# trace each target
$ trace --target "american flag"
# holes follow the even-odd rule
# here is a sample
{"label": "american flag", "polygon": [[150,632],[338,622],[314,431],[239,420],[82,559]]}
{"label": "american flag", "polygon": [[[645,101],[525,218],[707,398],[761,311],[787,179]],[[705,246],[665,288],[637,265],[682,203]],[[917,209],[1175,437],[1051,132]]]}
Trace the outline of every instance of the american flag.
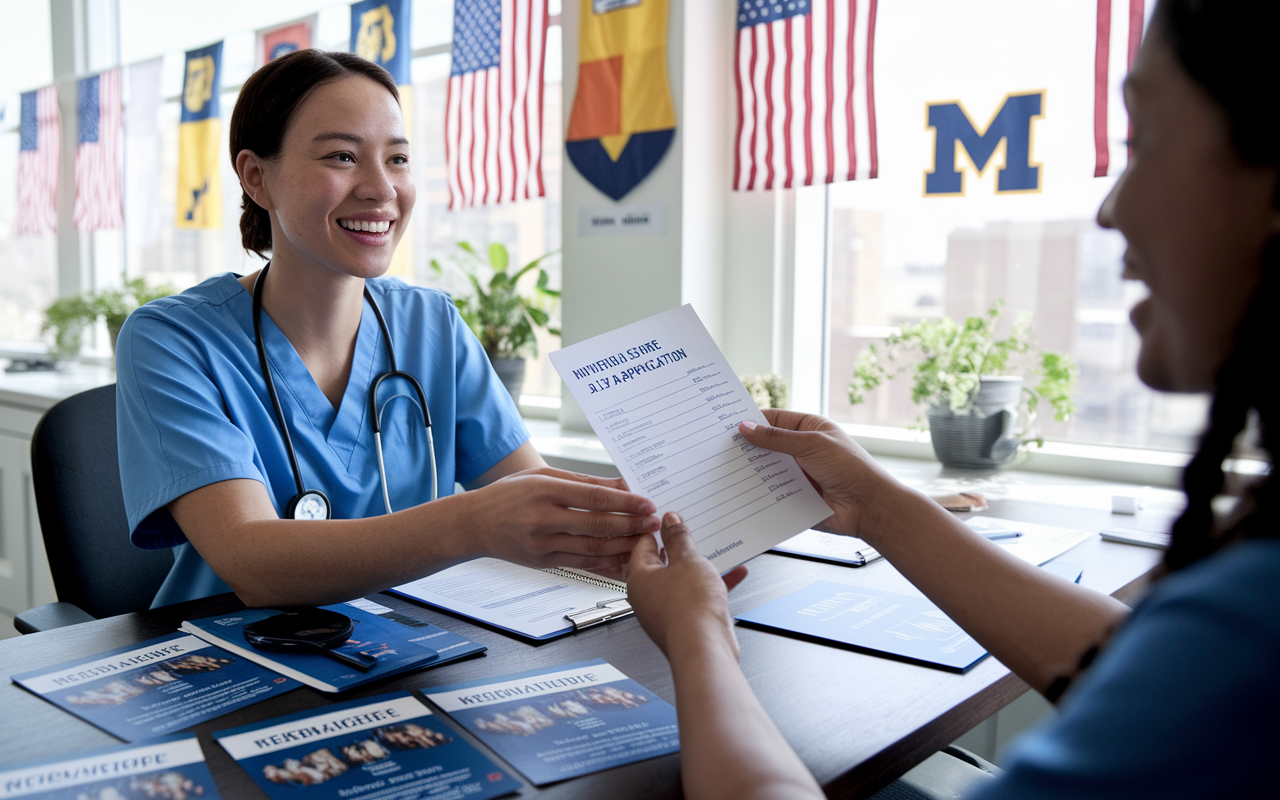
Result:
{"label": "american flag", "polygon": [[18,205],[15,224],[15,235],[34,235],[57,231],[57,189],[59,172],[60,136],[60,121],[56,85],[21,94],[20,145],[17,182],[18,186]]}
{"label": "american flag", "polygon": [[1144,30],[1146,6],[1144,0],[1097,0],[1097,35],[1095,53],[1094,114],[1095,178],[1121,172],[1129,154],[1124,142],[1129,136],[1129,123],[1123,100],[1122,83],[1138,51]]}
{"label": "american flag", "polygon": [[121,178],[122,103],[121,92],[121,69],[116,69],[77,81],[78,109],[78,141],[75,166],[75,198],[73,219],[75,230],[120,229],[123,225]]}
{"label": "american flag", "polygon": [[445,143],[451,209],[545,196],[541,165],[543,93],[542,83],[547,25],[547,0],[457,0],[445,129]]}
{"label": "american flag", "polygon": [[877,0],[738,0],[736,82],[738,109],[734,178],[734,190],[772,189],[877,177],[878,167],[874,89],[874,46]]}

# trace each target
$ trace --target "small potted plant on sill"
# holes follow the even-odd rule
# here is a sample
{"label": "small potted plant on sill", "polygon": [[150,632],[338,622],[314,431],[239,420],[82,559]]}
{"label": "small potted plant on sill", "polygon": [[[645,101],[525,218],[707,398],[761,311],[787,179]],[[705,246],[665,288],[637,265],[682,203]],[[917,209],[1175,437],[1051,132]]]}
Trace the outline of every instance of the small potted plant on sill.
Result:
{"label": "small potted plant on sill", "polygon": [[[451,260],[466,276],[473,293],[466,296],[455,295],[454,302],[463,318],[483,346],[495,371],[512,397],[518,402],[522,389],[527,357],[537,357],[536,330],[543,329],[556,336],[560,336],[560,329],[550,327],[551,311],[561,292],[548,288],[549,276],[540,264],[553,253],[543,254],[512,273],[508,271],[510,260],[508,250],[500,243],[491,244],[484,256],[467,242],[457,242],[464,255]],[[537,269],[537,280],[531,291],[520,287],[519,282],[525,275]],[[430,265],[435,272],[443,274],[444,270],[440,262],[433,258]]]}
{"label": "small potted plant on sill", "polygon": [[[1076,409],[1072,399],[1079,371],[1066,355],[1039,351],[1030,334],[1030,314],[1019,315],[1009,336],[997,339],[996,332],[1004,303],[998,300],[984,315],[967,317],[961,325],[948,318],[928,319],[905,326],[878,345],[870,345],[859,354],[848,390],[851,403],[858,404],[868,392],[914,366],[913,402],[925,405],[932,445],[939,461],[947,466],[966,468],[995,468],[1009,463],[1027,443],[1044,444],[1034,429],[1035,414],[1043,401],[1052,407],[1056,421],[1066,421]],[[1029,376],[1038,382],[1032,387],[1024,386],[1024,376],[1007,374],[1010,356],[1023,355],[1038,362]]]}
{"label": "small potted plant on sill", "polygon": [[127,317],[137,308],[152,300],[174,294],[178,289],[168,284],[150,287],[142,277],[125,282],[121,287],[109,288],[72,297],[59,298],[47,307],[41,330],[42,335],[52,333],[52,343],[49,349],[49,357],[57,362],[77,357],[81,350],[84,329],[102,319],[106,323],[113,357],[119,333]]}

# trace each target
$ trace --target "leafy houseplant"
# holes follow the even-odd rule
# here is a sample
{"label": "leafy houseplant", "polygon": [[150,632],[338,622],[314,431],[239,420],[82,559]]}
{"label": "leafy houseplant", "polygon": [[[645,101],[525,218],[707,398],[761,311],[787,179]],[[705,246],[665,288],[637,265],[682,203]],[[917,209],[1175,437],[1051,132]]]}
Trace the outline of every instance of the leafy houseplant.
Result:
{"label": "leafy houseplant", "polygon": [[[1064,421],[1076,410],[1072,398],[1079,372],[1067,355],[1039,351],[1030,335],[1030,314],[1019,315],[1009,336],[997,339],[996,331],[1003,311],[1003,301],[997,301],[985,314],[967,317],[960,325],[948,318],[929,319],[904,326],[880,345],[870,345],[859,354],[848,390],[851,403],[860,403],[867,393],[914,366],[913,402],[926,405],[935,451],[940,461],[950,466],[989,467],[1009,462],[1023,444],[1043,444],[1031,425],[1042,401],[1052,406],[1055,420]],[[1032,388],[1023,388],[1021,377],[1004,375],[1014,354],[1040,358],[1030,375],[1039,382]],[[1021,430],[1013,430],[1013,420],[1024,401],[1027,419]]]}
{"label": "leafy houseplant", "polygon": [[787,386],[780,376],[772,373],[742,376],[741,381],[746,389],[760,409],[785,409],[787,402]]}
{"label": "leafy houseplant", "polygon": [[[541,264],[551,253],[539,256],[514,272],[509,272],[510,259],[507,249],[500,243],[491,244],[484,256],[464,240],[457,244],[464,254],[452,261],[467,277],[472,293],[467,296],[455,296],[454,301],[462,317],[481,343],[494,367],[513,398],[518,400],[523,382],[525,358],[537,356],[536,329],[543,328],[556,337],[560,335],[560,329],[550,327],[550,311],[561,292],[548,288],[549,276]],[[537,269],[537,281],[532,291],[522,289],[518,283],[524,276]],[[443,274],[443,266],[434,258],[430,263],[434,271]]]}
{"label": "leafy houseplant", "polygon": [[121,286],[56,300],[45,309],[45,317],[41,330],[42,334],[53,333],[53,343],[49,350],[50,357],[56,360],[72,358],[80,353],[84,328],[94,324],[101,318],[106,322],[113,354],[120,330],[129,314],[144,303],[176,293],[177,289],[169,284],[152,287],[141,277],[126,282]]}

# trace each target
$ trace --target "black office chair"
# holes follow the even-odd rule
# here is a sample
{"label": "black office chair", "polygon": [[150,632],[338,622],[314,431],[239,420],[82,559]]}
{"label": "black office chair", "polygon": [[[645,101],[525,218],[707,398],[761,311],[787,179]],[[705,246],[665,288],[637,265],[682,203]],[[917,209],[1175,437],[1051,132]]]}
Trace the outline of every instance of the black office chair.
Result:
{"label": "black office chair", "polygon": [[144,550],[131,545],[120,480],[116,432],[116,386],[112,384],[76,394],[56,404],[39,420],[33,435],[31,451],[34,487],[40,523],[58,600],[17,615],[14,628],[25,634],[148,608],[174,562],[172,550]]}

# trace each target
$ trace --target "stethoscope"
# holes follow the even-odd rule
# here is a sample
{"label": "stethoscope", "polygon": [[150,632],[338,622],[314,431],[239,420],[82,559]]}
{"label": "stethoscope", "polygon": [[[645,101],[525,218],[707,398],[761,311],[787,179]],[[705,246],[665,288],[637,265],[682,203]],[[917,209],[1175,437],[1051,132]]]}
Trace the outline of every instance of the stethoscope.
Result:
{"label": "stethoscope", "polygon": [[[256,345],[260,366],[277,421],[282,434],[298,493],[290,500],[284,516],[288,519],[313,520],[332,518],[332,506],[325,493],[318,489],[305,489],[291,438],[268,363],[261,323],[262,295],[264,280],[270,266],[269,261],[262,269],[255,281],[253,292],[253,320]],[[377,402],[378,390],[383,381],[392,378],[401,378],[407,381],[416,394],[424,417],[431,471],[431,501],[438,498],[436,463],[430,417],[425,395],[418,381],[411,374],[397,370],[393,344],[382,313],[366,286],[362,294],[372,308],[386,345],[390,369],[376,376],[370,386],[369,397],[378,467],[385,507],[388,514],[392,513],[388,489],[381,437],[381,414],[393,400],[407,395],[395,394],[379,408]]]}

